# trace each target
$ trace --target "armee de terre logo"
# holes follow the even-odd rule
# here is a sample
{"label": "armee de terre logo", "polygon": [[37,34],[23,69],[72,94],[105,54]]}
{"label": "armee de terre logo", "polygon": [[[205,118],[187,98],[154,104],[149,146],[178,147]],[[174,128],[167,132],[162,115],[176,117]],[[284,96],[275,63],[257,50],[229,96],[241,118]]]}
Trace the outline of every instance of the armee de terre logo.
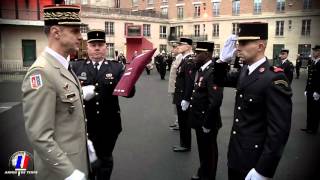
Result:
{"label": "armee de terre logo", "polygon": [[16,176],[25,175],[32,175],[37,174],[37,171],[34,171],[34,167],[33,160],[31,153],[30,153],[26,151],[19,151],[17,152],[16,152],[10,157],[9,162],[9,170],[4,172],[5,175],[18,175]]}

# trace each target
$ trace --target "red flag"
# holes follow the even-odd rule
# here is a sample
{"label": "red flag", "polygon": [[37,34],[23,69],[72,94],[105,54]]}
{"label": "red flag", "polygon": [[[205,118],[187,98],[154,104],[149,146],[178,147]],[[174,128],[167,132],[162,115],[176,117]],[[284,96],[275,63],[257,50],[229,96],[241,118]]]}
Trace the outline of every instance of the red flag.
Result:
{"label": "red flag", "polygon": [[154,49],[149,51],[143,54],[141,54],[134,58],[131,62],[127,67],[126,70],[114,90],[113,95],[120,96],[128,96],[130,93],[132,89],[142,73],[146,65],[151,62],[151,59],[153,55],[156,50],[156,48]]}

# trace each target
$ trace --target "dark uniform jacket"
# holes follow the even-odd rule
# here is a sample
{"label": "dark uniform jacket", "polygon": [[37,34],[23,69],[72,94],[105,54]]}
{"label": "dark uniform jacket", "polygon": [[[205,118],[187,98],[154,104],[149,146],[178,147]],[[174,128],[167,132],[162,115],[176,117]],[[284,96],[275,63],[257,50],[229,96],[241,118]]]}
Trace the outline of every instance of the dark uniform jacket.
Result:
{"label": "dark uniform jacket", "polygon": [[[119,101],[117,96],[112,95],[113,91],[121,77],[124,72],[125,68],[123,64],[116,61],[103,60],[97,75],[95,79],[95,70],[91,60],[78,60],[72,64],[72,68],[83,86],[91,85],[95,85],[95,97],[88,101],[85,101],[85,108],[86,114],[88,121],[88,127],[89,139],[93,139],[97,138],[104,137],[105,132],[112,133],[120,133],[122,129],[121,122]],[[134,95],[135,90],[133,89],[130,98]]]}
{"label": "dark uniform jacket", "polygon": [[182,100],[190,101],[190,100],[192,93],[195,75],[195,68],[193,63],[191,54],[183,58],[180,64],[177,69],[177,74],[175,86],[175,90],[173,99],[173,103],[177,105],[180,105]]}
{"label": "dark uniform jacket", "polygon": [[316,93],[320,94],[320,59],[315,65],[313,61],[312,63],[308,65],[308,77],[305,91],[307,91],[308,95],[310,95],[312,96],[314,92],[318,92]]}
{"label": "dark uniform jacket", "polygon": [[220,111],[220,107],[222,103],[223,95],[223,88],[217,86],[214,82],[213,77],[214,65],[215,64],[211,63],[203,70],[200,68],[195,78],[195,83],[191,99],[190,108],[190,113],[189,115],[191,123],[191,127],[196,128],[194,129],[204,127],[208,129],[213,129],[218,130],[222,126],[221,119]]}
{"label": "dark uniform jacket", "polygon": [[293,62],[291,62],[288,60],[287,60],[283,63],[282,63],[280,67],[283,69],[284,73],[286,76],[288,80],[289,84],[291,84],[293,79],[294,67],[292,63]]}
{"label": "dark uniform jacket", "polygon": [[271,67],[267,60],[249,75],[245,75],[247,66],[243,67],[240,72],[226,73],[227,64],[221,63],[216,63],[215,80],[220,86],[236,87],[236,99],[234,113],[234,122],[231,132],[231,136],[229,144],[228,159],[228,166],[247,174],[253,167],[262,175],[268,177],[273,177],[283,152],[286,143],[288,139],[291,123],[292,103],[291,98],[292,94],[291,89],[281,68]]}

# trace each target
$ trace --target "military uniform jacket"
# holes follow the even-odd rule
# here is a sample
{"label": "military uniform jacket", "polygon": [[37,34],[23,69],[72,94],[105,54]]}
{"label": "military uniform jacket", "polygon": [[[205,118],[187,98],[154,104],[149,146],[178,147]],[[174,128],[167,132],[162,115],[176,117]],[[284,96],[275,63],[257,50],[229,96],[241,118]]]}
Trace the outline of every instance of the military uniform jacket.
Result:
{"label": "military uniform jacket", "polygon": [[182,100],[190,101],[190,100],[192,93],[194,83],[195,73],[196,72],[195,69],[194,64],[193,64],[191,55],[188,55],[183,59],[177,69],[175,87],[174,98],[173,100],[174,104],[180,105]]}
{"label": "military uniform jacket", "polygon": [[[85,101],[85,109],[88,120],[88,127],[89,139],[103,138],[106,133],[104,132],[113,133],[120,133],[122,129],[121,122],[120,110],[119,101],[117,96],[112,95],[114,89],[124,73],[125,67],[122,63],[115,61],[104,60],[101,65],[97,75],[95,75],[95,70],[91,60],[87,59],[88,60],[81,60],[77,61],[72,64],[72,68],[74,69],[75,73],[80,81],[82,86],[93,85],[95,86],[95,97],[88,101]],[[131,98],[134,95],[135,89],[133,89]]]}
{"label": "military uniform jacket", "polygon": [[189,115],[191,122],[191,127],[195,128],[199,128],[204,127],[208,129],[218,130],[222,126],[221,119],[220,111],[220,107],[222,103],[223,95],[223,88],[219,87],[214,83],[213,74],[214,68],[214,64],[212,63],[202,71],[198,71],[198,76],[197,74],[190,104],[190,111]]}
{"label": "military uniform jacket", "polygon": [[240,72],[226,73],[226,67],[228,66],[223,63],[216,63],[216,77],[215,82],[222,86],[236,87],[236,98],[234,113],[234,122],[231,132],[231,136],[229,144],[228,159],[228,166],[247,174],[251,168],[255,168],[262,175],[268,177],[273,177],[283,152],[286,143],[288,139],[291,123],[292,104],[291,97],[292,96],[291,89],[287,82],[284,74],[280,68],[270,67],[268,60],[256,69],[250,75],[246,75],[245,65]]}
{"label": "military uniform jacket", "polygon": [[289,84],[291,84],[293,79],[294,67],[292,63],[293,62],[291,62],[288,60],[287,60],[283,63],[282,63],[280,67],[283,69],[284,73],[286,76],[288,80]]}
{"label": "military uniform jacket", "polygon": [[308,77],[305,91],[307,91],[308,95],[310,95],[312,96],[314,92],[318,92],[316,93],[320,94],[320,63],[318,59],[318,62],[316,64],[314,63],[309,64],[308,67]]}
{"label": "military uniform jacket", "polygon": [[88,169],[86,127],[83,105],[82,94],[80,84],[67,69],[52,56],[44,51],[37,59],[28,71],[23,81],[22,87],[23,97],[23,113],[25,121],[26,133],[30,141],[34,151],[34,160],[35,168],[38,172],[36,178],[40,180],[61,180],[66,178],[71,175],[74,170],[77,169],[88,175]]}

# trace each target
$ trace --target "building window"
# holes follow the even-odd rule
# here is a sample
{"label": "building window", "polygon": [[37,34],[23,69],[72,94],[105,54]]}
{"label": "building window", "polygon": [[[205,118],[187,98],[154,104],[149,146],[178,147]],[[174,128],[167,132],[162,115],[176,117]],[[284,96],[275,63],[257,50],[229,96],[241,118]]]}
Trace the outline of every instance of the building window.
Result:
{"label": "building window", "polygon": [[312,1],[313,0],[303,0],[303,8],[304,10],[311,9]]}
{"label": "building window", "polygon": [[114,44],[112,43],[106,43],[107,51],[106,56],[109,58],[114,58]]}
{"label": "building window", "polygon": [[298,44],[298,53],[301,54],[301,57],[305,58],[310,56],[311,54],[311,44]]}
{"label": "building window", "polygon": [[213,16],[219,16],[220,14],[220,6],[221,0],[214,0],[212,3],[212,8]]}
{"label": "building window", "polygon": [[194,17],[200,17],[201,13],[201,6],[199,5],[195,5],[194,8]]}
{"label": "building window", "polygon": [[219,24],[213,24],[213,35],[212,33],[213,37],[219,37]]}
{"label": "building window", "polygon": [[149,5],[153,5],[154,4],[154,0],[148,0],[147,3]]}
{"label": "building window", "polygon": [[80,28],[80,32],[83,33],[87,33],[89,29],[88,26],[88,24],[81,24]]}
{"label": "building window", "polygon": [[232,5],[232,14],[235,15],[239,15],[240,13],[240,0],[233,0]]}
{"label": "building window", "polygon": [[283,36],[284,34],[284,21],[276,21],[276,36]]}
{"label": "building window", "polygon": [[239,24],[237,23],[232,23],[232,34],[237,35],[239,31]]}
{"label": "building window", "polygon": [[179,19],[183,19],[184,13],[184,7],[182,6],[178,6],[177,9],[177,18]]}
{"label": "building window", "polygon": [[214,56],[217,57],[220,55],[220,44],[214,44]]}
{"label": "building window", "polygon": [[75,0],[66,0],[64,1],[66,5],[72,5],[76,3]]}
{"label": "building window", "polygon": [[277,0],[277,12],[284,12],[285,10],[285,0]]}
{"label": "building window", "polygon": [[120,0],[115,0],[115,8],[120,8]]}
{"label": "building window", "polygon": [[292,20],[289,20],[288,23],[288,30],[292,30]]}
{"label": "building window", "polygon": [[262,4],[262,0],[254,0],[254,14],[261,14]]}
{"label": "building window", "polygon": [[107,36],[113,36],[114,34],[114,22],[105,22],[105,32]]}
{"label": "building window", "polygon": [[161,39],[166,38],[167,38],[167,27],[165,26],[160,25],[160,38],[163,38]]}
{"label": "building window", "polygon": [[194,25],[194,35],[195,37],[199,37],[200,35],[200,25]]}
{"label": "building window", "polygon": [[183,35],[183,26],[177,26],[176,30],[177,28],[177,37],[182,37]]}
{"label": "building window", "polygon": [[143,36],[150,37],[151,36],[150,29],[151,25],[149,24],[143,24]]}
{"label": "building window", "polygon": [[164,51],[167,52],[167,45],[165,44],[160,44],[159,49],[160,52]]}
{"label": "building window", "polygon": [[309,19],[305,20],[302,20],[302,28],[301,35],[304,36],[310,36],[311,24],[311,20]]}
{"label": "building window", "polygon": [[139,0],[132,0],[132,6],[138,6],[139,4]]}
{"label": "building window", "polygon": [[161,8],[161,15],[164,16],[168,16],[168,8],[166,6],[165,8]]}

